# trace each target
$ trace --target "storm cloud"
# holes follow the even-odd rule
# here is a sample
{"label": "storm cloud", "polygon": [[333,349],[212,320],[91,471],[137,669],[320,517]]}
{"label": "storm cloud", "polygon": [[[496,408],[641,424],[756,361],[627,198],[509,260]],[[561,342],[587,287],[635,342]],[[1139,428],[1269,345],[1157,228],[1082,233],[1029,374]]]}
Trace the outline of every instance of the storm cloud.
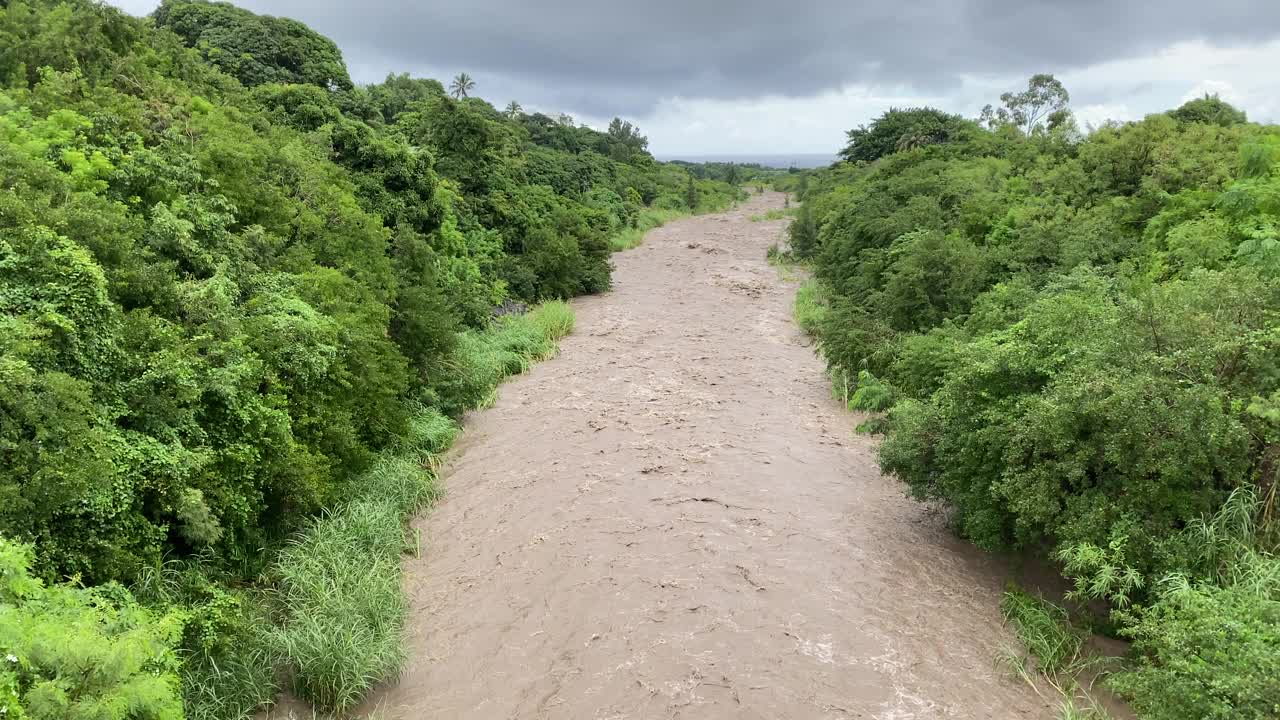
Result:
{"label": "storm cloud", "polygon": [[[1059,73],[1150,56],[1172,46],[1194,42],[1215,48],[1251,47],[1280,37],[1280,3],[1272,0],[1168,0],[1160,3],[1131,0],[750,0],[711,2],[676,0],[494,0],[399,2],[376,0],[355,3],[332,0],[240,0],[236,3],[257,12],[298,18],[338,42],[357,81],[378,81],[390,71],[445,77],[462,70],[478,78],[480,94],[499,104],[514,98],[531,107],[564,110],[592,118],[651,116],[672,99],[734,102],[756,98],[809,98],[858,86],[892,87],[900,96],[945,97],[976,77],[1024,77],[1038,71]],[[116,0],[132,12],[147,12],[154,3],[146,0]],[[1139,90],[1144,78],[1132,77],[1127,92]],[[1086,98],[1101,105],[1113,98]]]}

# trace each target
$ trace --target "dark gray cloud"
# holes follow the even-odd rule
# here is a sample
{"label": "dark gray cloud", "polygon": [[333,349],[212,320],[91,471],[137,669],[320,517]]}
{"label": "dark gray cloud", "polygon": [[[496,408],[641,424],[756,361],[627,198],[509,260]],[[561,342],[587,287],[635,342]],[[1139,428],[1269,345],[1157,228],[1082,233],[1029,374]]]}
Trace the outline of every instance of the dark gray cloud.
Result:
{"label": "dark gray cloud", "polygon": [[1220,45],[1265,40],[1280,33],[1280,4],[1271,0],[1171,0],[1164,2],[965,0],[741,0],[737,2],[689,2],[685,0],[550,0],[484,0],[405,3],[382,0],[354,3],[325,0],[248,0],[245,4],[257,10],[300,18],[334,38],[354,65],[363,68],[455,68],[544,88],[550,99],[597,115],[644,112],[661,95],[736,99],[771,94],[804,96],[852,82],[900,83],[925,90],[945,88],[965,73],[1056,71],[1147,52],[1182,40],[1203,39]]}
{"label": "dark gray cloud", "polygon": [[1040,71],[1059,72],[1109,60],[1139,56],[1181,41],[1201,39],[1220,46],[1260,42],[1280,35],[1280,0],[894,0],[749,0],[708,2],[695,0],[427,0],[411,3],[388,0],[240,0],[236,3],[259,12],[298,18],[337,41],[359,81],[377,80],[388,71],[451,73],[464,70],[489,84],[480,93],[497,101],[506,99],[492,91],[523,89],[523,102],[571,108],[597,116],[646,113],[660,97],[746,98],[772,94],[799,98],[851,83],[901,84],[925,92],[945,91],[966,74],[1024,75]]}

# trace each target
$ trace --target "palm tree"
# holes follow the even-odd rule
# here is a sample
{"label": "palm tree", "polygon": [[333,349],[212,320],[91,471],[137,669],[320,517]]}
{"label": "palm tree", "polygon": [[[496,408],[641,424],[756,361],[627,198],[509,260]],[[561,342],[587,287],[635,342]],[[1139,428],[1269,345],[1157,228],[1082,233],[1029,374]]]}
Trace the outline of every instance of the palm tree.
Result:
{"label": "palm tree", "polygon": [[453,80],[450,86],[450,94],[456,99],[460,99],[468,97],[469,92],[475,88],[476,84],[469,74],[464,72],[457,75]]}
{"label": "palm tree", "polygon": [[505,109],[506,116],[510,119],[516,119],[523,111],[523,109],[518,102],[512,100]]}

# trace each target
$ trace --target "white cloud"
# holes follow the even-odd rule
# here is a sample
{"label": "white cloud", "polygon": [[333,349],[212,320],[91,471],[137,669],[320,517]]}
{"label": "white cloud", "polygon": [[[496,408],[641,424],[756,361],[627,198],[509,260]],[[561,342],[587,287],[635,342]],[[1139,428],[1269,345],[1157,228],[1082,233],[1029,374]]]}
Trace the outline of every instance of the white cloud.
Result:
{"label": "white cloud", "polygon": [[[956,90],[941,94],[923,94],[906,87],[850,86],[809,98],[767,98],[731,101],[665,98],[649,116],[636,119],[650,138],[652,150],[666,156],[741,153],[833,153],[844,145],[844,131],[869,121],[890,107],[928,105],[974,117],[984,104],[997,102],[1000,92],[1017,89],[1026,79],[1012,76],[969,76]],[[1214,47],[1203,42],[1181,43],[1149,56],[1107,62],[1057,75],[1073,95],[1073,108],[1082,127],[1099,125],[1108,120],[1128,121],[1173,108],[1190,99],[1212,92],[1245,110],[1255,121],[1272,122],[1280,118],[1280,96],[1274,90],[1274,68],[1280,67],[1280,40],[1265,44],[1230,48]]]}

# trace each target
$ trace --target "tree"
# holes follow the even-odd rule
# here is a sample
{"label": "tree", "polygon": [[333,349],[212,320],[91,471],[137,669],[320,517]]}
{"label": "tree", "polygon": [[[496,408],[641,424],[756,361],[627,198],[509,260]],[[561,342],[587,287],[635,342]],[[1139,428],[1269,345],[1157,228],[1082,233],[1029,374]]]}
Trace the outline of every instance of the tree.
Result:
{"label": "tree", "polygon": [[1245,112],[1220,99],[1216,94],[1211,95],[1206,93],[1204,97],[1190,100],[1168,114],[1180,123],[1195,123],[1219,125],[1224,127],[1247,122],[1247,117]]}
{"label": "tree", "polygon": [[1029,79],[1027,89],[1020,93],[1007,92],[1001,95],[1002,108],[993,108],[990,104],[983,108],[979,122],[991,129],[1006,124],[1013,124],[1019,127],[1028,136],[1045,122],[1051,130],[1067,121],[1070,115],[1067,107],[1070,97],[1064,86],[1052,74],[1036,74]]}
{"label": "tree", "polygon": [[450,93],[453,98],[458,99],[462,99],[468,97],[470,92],[476,87],[476,83],[469,74],[464,72],[456,75],[450,85]]}
{"label": "tree", "polygon": [[295,20],[255,14],[224,2],[208,2],[196,0],[164,0],[152,15],[156,25],[174,32],[190,47],[197,49],[209,63],[234,76],[243,84],[250,87],[272,82],[316,85],[331,90],[351,90],[352,85],[340,51],[334,42]]}
{"label": "tree", "polygon": [[689,173],[686,190],[686,203],[691,210],[696,210],[698,205],[699,197],[694,177],[692,174]]}
{"label": "tree", "polygon": [[439,81],[432,79],[411,78],[408,73],[396,74],[390,72],[382,83],[367,88],[371,103],[381,115],[384,122],[393,123],[398,114],[407,111],[412,104],[443,96],[445,92],[443,85]]}
{"label": "tree", "polygon": [[818,242],[818,232],[810,204],[802,203],[795,219],[789,227],[789,243],[793,254],[799,258],[811,258],[817,250]]}
{"label": "tree", "polygon": [[848,144],[840,153],[841,158],[849,162],[871,162],[884,156],[897,152],[928,145],[953,142],[967,137],[974,125],[957,115],[949,114],[933,108],[923,107],[903,109],[892,108],[871,123],[848,131]]}
{"label": "tree", "polygon": [[516,101],[512,100],[505,109],[504,113],[507,118],[513,120],[517,119],[523,112],[522,106]]}
{"label": "tree", "polygon": [[607,130],[610,148],[609,155],[620,162],[630,162],[635,155],[646,152],[648,139],[640,133],[639,128],[628,121],[615,117],[610,123]]}

